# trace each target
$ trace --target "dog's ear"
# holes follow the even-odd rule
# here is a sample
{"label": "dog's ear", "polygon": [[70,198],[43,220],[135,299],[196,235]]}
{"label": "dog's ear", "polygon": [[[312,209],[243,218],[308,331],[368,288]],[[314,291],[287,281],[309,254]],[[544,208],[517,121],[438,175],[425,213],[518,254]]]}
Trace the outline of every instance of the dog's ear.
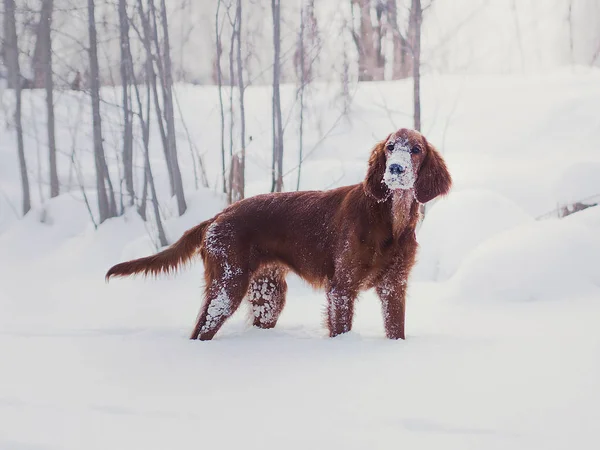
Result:
{"label": "dog's ear", "polygon": [[418,201],[423,204],[433,199],[438,196],[447,194],[452,185],[452,181],[451,176],[441,155],[424,137],[426,148],[426,153],[425,158],[420,167],[415,185],[415,195]]}
{"label": "dog's ear", "polygon": [[389,137],[378,143],[373,149],[371,153],[368,165],[368,169],[366,177],[364,181],[364,188],[366,193],[378,201],[383,201],[389,196],[390,192],[387,186],[383,181],[386,167],[385,145]]}

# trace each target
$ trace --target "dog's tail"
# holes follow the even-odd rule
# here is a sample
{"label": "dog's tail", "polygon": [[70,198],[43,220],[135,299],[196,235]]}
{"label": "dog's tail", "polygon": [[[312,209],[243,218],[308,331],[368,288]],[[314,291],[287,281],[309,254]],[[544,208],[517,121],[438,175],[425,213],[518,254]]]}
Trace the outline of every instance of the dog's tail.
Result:
{"label": "dog's tail", "polygon": [[112,277],[123,277],[141,273],[146,276],[151,275],[168,274],[173,272],[180,266],[190,261],[202,244],[205,232],[214,219],[210,219],[186,231],[179,240],[163,251],[151,256],[120,263],[110,268],[106,274],[105,279],[107,282]]}

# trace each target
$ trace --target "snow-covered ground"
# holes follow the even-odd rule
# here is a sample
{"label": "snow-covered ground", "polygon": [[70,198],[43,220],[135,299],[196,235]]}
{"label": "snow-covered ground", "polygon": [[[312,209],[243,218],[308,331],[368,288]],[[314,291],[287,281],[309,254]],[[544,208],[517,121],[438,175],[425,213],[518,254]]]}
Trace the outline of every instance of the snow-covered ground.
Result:
{"label": "snow-covered ground", "polygon": [[[21,198],[13,136],[11,129],[0,129],[0,449],[160,449],[189,447],[279,449],[339,448],[484,449],[598,449],[600,385],[600,207],[593,207],[560,220],[549,213],[560,204],[600,194],[600,72],[569,69],[551,74],[522,77],[440,77],[424,79],[424,133],[443,152],[456,183],[449,197],[433,204],[418,234],[422,249],[410,283],[406,341],[385,340],[378,302],[372,291],[360,296],[353,333],[328,340],[322,325],[325,297],[291,276],[287,306],[275,330],[250,329],[244,306],[209,343],[187,340],[200,305],[202,281],[200,262],[173,278],[104,281],[104,273],[113,263],[154,252],[152,229],[131,210],[94,230],[76,185],[77,173],[71,166],[71,149],[76,147],[79,172],[93,203],[93,171],[86,106],[67,94],[59,98],[58,115],[66,125],[57,130],[61,149],[59,173],[64,184],[72,178],[72,190],[49,202],[40,199],[35,155],[43,150],[43,97],[27,92],[28,150],[34,210],[20,221],[12,211]],[[411,84],[401,83],[362,84],[355,93],[350,118],[340,118],[341,101],[330,86],[317,86],[310,108],[301,188],[327,188],[361,180],[371,146],[399,126],[410,126]],[[191,139],[204,156],[211,185],[220,174],[217,94],[212,88],[180,86],[178,95]],[[152,149],[169,238],[176,239],[185,229],[216,213],[224,204],[213,190],[195,190],[187,133],[181,129],[180,150],[190,209],[182,218],[175,217],[158,148]],[[269,90],[252,87],[247,94],[248,133],[254,137],[248,151],[248,194],[268,190],[270,126]],[[290,114],[286,137],[286,186],[295,186],[297,152],[294,114]],[[116,140],[108,123],[105,134],[112,173],[116,176]],[[283,90],[287,109],[293,102],[293,88]],[[116,125],[120,120],[108,107],[104,114]]]}

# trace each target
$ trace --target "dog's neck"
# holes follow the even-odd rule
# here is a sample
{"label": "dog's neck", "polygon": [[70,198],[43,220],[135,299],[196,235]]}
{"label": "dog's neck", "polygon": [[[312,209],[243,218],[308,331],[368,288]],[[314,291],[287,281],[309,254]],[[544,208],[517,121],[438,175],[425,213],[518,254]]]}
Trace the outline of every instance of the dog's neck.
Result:
{"label": "dog's neck", "polygon": [[397,190],[392,193],[391,198],[391,205],[392,227],[394,239],[397,239],[409,223],[412,204],[415,198],[413,189],[406,190]]}

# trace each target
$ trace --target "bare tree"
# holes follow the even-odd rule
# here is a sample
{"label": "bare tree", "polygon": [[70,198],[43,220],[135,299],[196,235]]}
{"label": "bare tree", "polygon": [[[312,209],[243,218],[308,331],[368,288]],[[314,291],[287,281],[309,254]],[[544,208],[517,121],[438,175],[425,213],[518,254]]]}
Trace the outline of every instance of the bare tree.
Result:
{"label": "bare tree", "polygon": [[235,15],[233,21],[231,18],[231,14],[230,10],[233,5],[232,1],[228,6],[227,15],[229,19],[231,30],[229,54],[229,138],[229,159],[231,167],[229,171],[228,198],[228,203],[232,203],[232,185],[234,181],[234,174],[237,170],[234,170],[233,164],[237,163],[234,159],[234,129],[235,117],[234,102],[235,74],[235,46],[236,38],[235,33],[236,23],[238,19]]}
{"label": "bare tree", "polygon": [[[34,51],[31,60],[31,64],[33,71],[33,78],[32,82],[34,88],[39,89],[44,88],[45,84],[45,73],[47,72],[46,55],[46,47],[48,43],[47,39],[48,33],[47,29],[49,29],[53,6],[53,1],[41,0],[41,7],[38,24],[35,28],[36,34]],[[21,5],[26,7],[23,9],[31,14],[35,12],[29,9],[29,5]]]}
{"label": "bare tree", "polygon": [[[171,196],[175,195],[175,187],[173,171],[167,138],[167,134],[163,120],[162,109],[160,105],[160,98],[157,85],[157,77],[154,65],[154,58],[153,47],[155,32],[152,28],[149,18],[150,12],[145,12],[142,0],[138,0],[138,13],[142,26],[142,33],[136,28],[134,22],[130,22],[142,42],[146,55],[147,64],[146,65],[146,75],[149,79],[154,101],[155,111],[166,163],[170,187]],[[162,71],[160,61],[158,61],[158,69]],[[159,47],[156,52],[159,53]]]}
{"label": "bare tree", "polygon": [[[176,141],[174,112],[172,67],[167,14],[165,0],[161,0],[161,18],[163,33],[163,41],[164,51],[163,55],[164,61],[164,77],[162,81],[164,103],[164,112],[167,129],[167,138],[173,173],[174,183],[179,215],[183,215],[187,208],[183,187],[182,179],[178,161]],[[156,33],[155,37],[158,41],[158,36]]]}
{"label": "bare tree", "polygon": [[423,10],[421,6],[421,0],[412,0],[410,14],[410,22],[409,29],[411,33],[411,48],[413,57],[413,61],[412,65],[413,69],[413,93],[414,129],[421,131],[421,115],[420,86],[421,44],[421,29],[423,13]]}
{"label": "bare tree", "polygon": [[243,74],[243,63],[241,49],[242,5],[241,0],[237,0],[236,7],[236,20],[234,25],[236,45],[237,49],[236,53],[237,77],[239,93],[240,119],[240,151],[233,156],[237,163],[232,165],[233,178],[236,182],[231,186],[232,200],[236,201],[244,198],[245,173],[245,131],[245,115],[244,94],[245,88]]}
{"label": "bare tree", "polygon": [[[142,193],[140,199],[140,203],[138,207],[138,212],[145,222],[147,219],[147,206],[148,190],[149,178],[148,174],[152,172],[149,171],[149,161],[144,152],[144,173]],[[142,117],[143,112],[139,112],[140,120],[142,124],[144,151],[149,147],[149,136],[150,126],[144,127],[143,116]],[[151,95],[150,82],[148,78],[146,81],[147,91],[146,113],[145,118],[149,122],[150,115]],[[138,105],[139,111],[143,111],[141,101],[139,97],[137,83],[134,85],[138,99]]]}
{"label": "bare tree", "polygon": [[[133,69],[133,59],[130,44],[125,47],[125,55],[126,63],[129,68],[130,81],[133,87],[137,104],[137,112],[142,132],[142,143],[144,151],[144,176],[143,189],[138,212],[145,222],[147,219],[147,207],[148,187],[150,187],[152,205],[156,224],[159,243],[161,247],[168,245],[165,231],[162,223],[157,193],[151,168],[149,153],[150,139],[150,119],[152,98],[152,87],[156,88],[156,77],[151,75],[155,73],[151,55],[147,55],[145,67],[146,95],[146,108],[145,113],[135,72]],[[145,39],[145,32],[144,37],[140,34],[145,47],[149,45],[149,41]],[[132,104],[131,110],[132,116],[134,113]],[[143,16],[143,8],[139,13]],[[160,123],[160,113],[158,117]]]}
{"label": "bare tree", "polygon": [[44,47],[46,52],[46,64],[47,68],[45,72],[46,105],[47,113],[47,127],[49,160],[50,186],[50,196],[55,197],[59,195],[60,187],[58,176],[56,157],[57,152],[56,148],[55,131],[54,96],[53,95],[54,88],[53,73],[52,48],[51,29],[52,15],[54,7],[53,0],[45,0],[44,7],[49,11],[45,14],[42,14],[42,18],[47,17],[47,24],[44,28],[46,43]]}
{"label": "bare tree", "polygon": [[355,5],[357,5],[359,10],[359,31],[355,30],[353,23],[350,29],[358,54],[359,81],[364,81],[383,80],[384,74],[384,65],[385,61],[383,56],[382,47],[383,32],[382,21],[384,7],[381,2],[376,2],[375,7],[375,11],[378,25],[374,28],[371,17],[372,7],[372,0],[351,0],[351,10],[353,18],[355,13]]}
{"label": "bare tree", "polygon": [[122,91],[123,127],[123,146],[122,155],[124,175],[126,189],[129,197],[128,204],[133,206],[135,195],[133,177],[133,134],[130,87],[132,66],[130,58],[129,19],[127,9],[127,0],[119,0],[118,6],[119,22],[120,48],[121,55],[120,68]]}
{"label": "bare tree", "polygon": [[272,121],[273,133],[273,150],[272,173],[272,192],[281,192],[283,187],[283,130],[281,109],[280,90],[281,66],[281,13],[280,0],[271,0],[271,4],[273,24],[273,38],[274,48],[273,71]]}
{"label": "bare tree", "polygon": [[[116,206],[113,192],[104,153],[102,134],[100,108],[100,88],[99,69],[97,49],[97,38],[95,16],[95,4],[94,0],[88,0],[87,4],[88,14],[89,50],[90,76],[90,88],[92,107],[93,131],[94,154],[95,158],[97,192],[100,218],[98,223],[103,223],[106,219],[116,216]],[[109,186],[109,194],[107,194],[105,181],[107,181]]]}
{"label": "bare tree", "polygon": [[220,132],[222,175],[222,187],[223,193],[227,192],[225,152],[225,119],[223,97],[222,91],[223,81],[221,62],[222,48],[221,36],[222,28],[220,24],[220,8],[223,0],[218,0],[215,18],[216,59],[215,57],[214,67],[216,74],[216,80],[218,87],[220,114]]}
{"label": "bare tree", "polygon": [[[133,83],[138,106],[138,115],[142,130],[142,135],[144,150],[144,163],[145,171],[144,194],[140,208],[140,213],[145,220],[146,215],[146,205],[147,185],[149,185],[152,197],[152,203],[158,234],[159,243],[161,247],[168,245],[168,243],[160,215],[160,211],[156,189],[151,169],[149,154],[150,122],[150,115],[151,77],[146,73],[147,103],[147,108],[145,116],[137,82],[134,78]],[[152,66],[153,62],[149,59],[146,65],[148,71],[153,70]]]}
{"label": "bare tree", "polygon": [[345,116],[349,115],[351,103],[350,82],[350,59],[348,54],[348,50],[346,45],[344,45],[342,53],[342,70],[340,74],[341,90],[341,95],[343,103],[343,115]]}
{"label": "bare tree", "polygon": [[[187,208],[177,154],[174,113],[172,68],[168,28],[168,21],[165,2],[162,0],[160,14],[163,42],[161,48],[157,20],[156,7],[153,0],[148,1],[149,9],[148,15],[145,14],[142,0],[138,0],[138,11],[142,25],[143,33],[138,32],[145,48],[148,59],[152,61],[156,60],[156,65],[162,91],[163,108],[161,109],[154,64],[148,67],[147,75],[151,81],[151,85],[154,96],[154,103],[160,132],[170,181],[171,193],[177,200],[179,216],[183,214]],[[152,17],[153,27],[148,16]],[[153,45],[156,50],[156,54],[153,53]]]}
{"label": "bare tree", "polygon": [[412,57],[409,43],[400,29],[398,22],[398,15],[397,0],[388,0],[387,5],[387,11],[388,17],[387,21],[392,34],[393,50],[392,80],[409,78],[412,74]]}
{"label": "bare tree", "polygon": [[57,173],[56,154],[55,129],[54,101],[53,94],[54,87],[53,80],[52,45],[52,19],[54,8],[54,0],[42,0],[40,15],[36,30],[36,42],[32,59],[32,65],[34,73],[33,86],[36,88],[44,88],[46,93],[47,130],[48,146],[50,191],[50,197],[54,197],[58,196],[60,187]]}
{"label": "bare tree", "polygon": [[[220,113],[221,139],[221,157],[223,184],[223,190],[227,195],[227,200],[230,204],[244,198],[245,184],[246,138],[245,103],[245,95],[246,83],[244,77],[244,68],[245,60],[242,53],[242,0],[237,0],[227,3],[220,0],[217,5],[217,11],[215,19],[216,53],[213,76],[218,85]],[[229,85],[228,107],[229,123],[229,154],[226,158],[225,141],[225,106],[222,93],[223,85],[223,74],[221,66],[221,57],[223,50],[222,38],[224,21],[220,17],[220,9],[223,4],[227,7],[222,17],[227,18],[230,28],[230,35],[228,55],[229,72],[227,81]],[[239,122],[239,137],[234,136],[235,126]],[[229,161],[229,171],[227,175],[226,161]],[[238,94],[237,103],[234,99],[236,90]]]}
{"label": "bare tree", "polygon": [[21,97],[22,85],[21,74],[19,62],[19,49],[16,29],[15,6],[14,0],[4,0],[5,57],[10,84],[15,93],[15,112],[14,117],[17,136],[17,147],[20,169],[23,199],[22,200],[22,209],[24,216],[31,208],[30,191],[24,147],[22,120],[22,95]]}
{"label": "bare tree", "polygon": [[[145,13],[142,0],[138,0],[138,11],[142,26],[143,32],[141,33],[136,29],[145,49],[147,57],[152,63],[147,67],[147,74],[149,78],[153,94],[157,120],[163,145],[170,183],[171,193],[177,200],[179,216],[187,210],[182,179],[178,161],[176,141],[174,112],[172,68],[169,39],[167,14],[164,0],[161,1],[160,19],[163,36],[163,43],[161,47],[157,22],[156,7],[153,0],[148,1],[149,9],[148,15]],[[155,61],[162,90],[163,109],[160,105],[160,99],[157,86],[157,78],[153,61]],[[153,24],[150,23],[149,15],[152,19]],[[154,46],[156,54],[152,51]]]}
{"label": "bare tree", "polygon": [[299,152],[298,174],[296,186],[296,190],[300,190],[301,171],[302,167],[303,153],[304,122],[305,106],[305,96],[306,90],[313,77],[313,64],[316,58],[319,53],[321,44],[319,36],[317,21],[314,8],[314,0],[310,0],[300,8],[300,26],[296,48],[294,55],[294,66],[299,85],[297,92],[297,97],[299,105],[298,131],[299,141]]}
{"label": "bare tree", "polygon": [[305,42],[305,9],[303,6],[300,11],[300,27],[296,53],[298,58],[295,58],[297,75],[299,78],[299,122],[299,127],[298,131],[299,137],[299,144],[298,175],[297,179],[296,190],[300,190],[301,171],[302,167],[303,147],[304,105],[304,99],[305,87],[307,83],[307,78],[305,62],[306,57]]}

